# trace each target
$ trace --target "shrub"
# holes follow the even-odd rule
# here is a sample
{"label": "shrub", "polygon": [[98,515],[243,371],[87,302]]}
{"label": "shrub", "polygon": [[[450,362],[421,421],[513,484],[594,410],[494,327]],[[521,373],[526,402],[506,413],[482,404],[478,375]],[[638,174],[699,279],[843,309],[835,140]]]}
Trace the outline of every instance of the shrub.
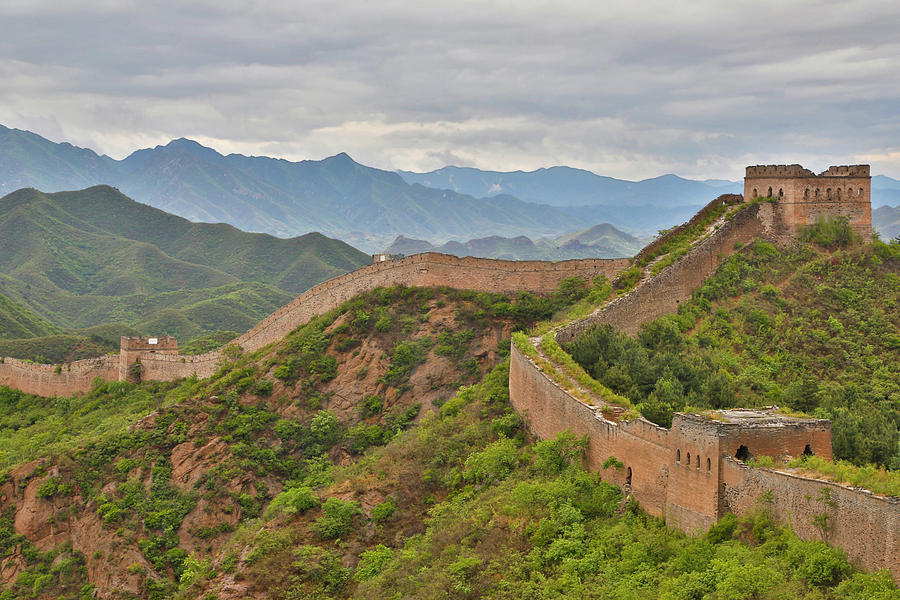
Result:
{"label": "shrub", "polygon": [[376,523],[380,523],[391,517],[397,511],[397,506],[393,498],[388,497],[381,503],[373,507],[371,513],[371,520]]}
{"label": "shrub", "polygon": [[537,458],[536,467],[549,474],[558,473],[562,471],[576,460],[580,459],[583,455],[588,443],[587,436],[579,438],[567,431],[557,435],[555,439],[542,441],[535,444],[534,449]]}
{"label": "shrub", "polygon": [[358,581],[365,581],[379,575],[382,571],[385,565],[393,559],[394,555],[393,550],[379,543],[374,549],[363,551],[353,578]]}
{"label": "shrub", "polygon": [[356,501],[343,501],[335,497],[329,497],[322,506],[323,515],[311,525],[311,529],[322,539],[337,539],[349,531],[353,518],[357,515],[362,514],[361,506]]}
{"label": "shrub", "polygon": [[589,289],[587,283],[581,278],[577,276],[564,278],[559,284],[558,291],[559,296],[569,303],[574,303],[588,295]]}
{"label": "shrub", "polygon": [[384,402],[383,398],[377,395],[370,395],[365,395],[360,404],[360,412],[362,417],[365,418],[379,414],[383,409]]}
{"label": "shrub", "polygon": [[519,455],[514,441],[507,438],[501,438],[495,442],[487,446],[484,450],[471,453],[466,459],[463,472],[463,478],[469,482],[489,482],[503,479],[507,476],[519,465]]}
{"label": "shrub", "polygon": [[72,485],[62,483],[58,477],[50,477],[38,485],[36,492],[37,497],[42,498],[50,498],[58,494],[61,495],[69,495],[72,491]]}
{"label": "shrub", "polygon": [[840,216],[833,219],[822,217],[818,217],[814,225],[804,228],[801,232],[800,237],[803,242],[812,242],[820,246],[827,248],[831,248],[837,246],[846,246],[854,242],[857,238],[850,227],[848,217]]}
{"label": "shrub", "polygon": [[310,487],[306,486],[298,486],[285,489],[272,500],[266,511],[266,517],[271,517],[277,514],[282,513],[291,515],[304,512],[319,505],[319,499]]}
{"label": "shrub", "polygon": [[254,389],[254,393],[260,396],[269,396],[272,392],[274,388],[274,383],[269,379],[260,379],[256,384]]}

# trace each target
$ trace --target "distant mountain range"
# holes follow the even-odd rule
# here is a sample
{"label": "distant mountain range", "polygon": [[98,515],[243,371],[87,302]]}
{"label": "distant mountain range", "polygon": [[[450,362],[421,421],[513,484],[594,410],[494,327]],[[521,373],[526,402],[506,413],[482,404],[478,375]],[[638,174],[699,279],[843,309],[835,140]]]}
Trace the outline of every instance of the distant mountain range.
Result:
{"label": "distant mountain range", "polygon": [[314,233],[286,240],[260,233],[245,233],[225,224],[198,224],[136,202],[106,185],[80,191],[46,194],[33,189],[22,189],[0,199],[0,338],[45,336],[114,322],[144,333],[172,334],[184,340],[223,330],[244,331],[306,289],[322,281],[369,263],[372,258],[343,242]]}
{"label": "distant mountain range", "polygon": [[597,175],[589,171],[560,166],[531,171],[499,172],[450,166],[426,173],[398,171],[407,183],[448,190],[478,197],[489,197],[501,194],[508,194],[526,201],[560,207],[657,205],[669,207],[702,205],[719,195],[726,193],[742,193],[743,184],[739,182],[712,180],[706,182],[689,180],[671,174],[636,182]]}
{"label": "distant mountain range", "polygon": [[232,154],[224,156],[191,140],[179,139],[152,149],[140,150],[120,161],[63,143],[58,145],[30,132],[0,127],[0,194],[24,187],[33,187],[51,192],[100,184],[112,185],[136,200],[194,221],[230,223],[244,230],[268,232],[282,237],[317,231],[377,250],[401,233],[431,239],[501,235],[553,235],[577,229],[584,222],[553,207],[536,205],[506,195],[480,199],[454,192],[407,184],[397,173],[366,167],[341,154],[319,161],[290,162],[285,160]]}
{"label": "distant mountain range", "polygon": [[[360,165],[344,153],[322,160],[293,162],[281,159],[222,154],[189,139],[176,139],[166,145],[136,151],[121,161],[66,143],[54,143],[34,133],[0,126],[0,195],[28,186],[52,193],[107,183],[134,199],[193,221],[229,223],[246,231],[267,232],[284,238],[315,231],[343,240],[369,252],[380,251],[400,235],[440,244],[450,240],[504,237],[554,238],[604,221],[632,234],[651,234],[687,219],[700,207],[719,194],[740,191],[741,183],[724,180],[693,181],[670,175],[634,182],[599,176],[588,171],[564,167],[505,173],[449,166],[429,173],[391,172]],[[900,203],[900,182],[883,176],[873,177],[873,205]]]}
{"label": "distant mountain range", "polygon": [[388,253],[407,255],[431,251],[454,255],[462,257],[467,256],[513,260],[564,260],[582,258],[600,258],[629,257],[637,253],[647,240],[642,240],[621,231],[606,222],[582,231],[552,239],[543,238],[533,241],[525,236],[510,238],[495,236],[470,240],[466,242],[450,241],[438,246],[425,241],[400,236],[384,251]]}
{"label": "distant mountain range", "polygon": [[[722,194],[743,192],[743,181],[713,180],[698,181],[686,179],[670,174],[635,182],[597,175],[589,171],[561,166],[529,171],[500,172],[450,166],[424,173],[397,171],[408,183],[455,191],[462,194],[488,197],[501,194],[508,194],[529,202],[540,203],[558,207],[584,207],[593,206],[616,207],[657,206],[669,209],[681,206],[697,207]],[[900,182],[880,174],[872,178],[872,206],[900,204]]]}
{"label": "distant mountain range", "polygon": [[889,206],[882,206],[873,210],[872,215],[874,229],[879,233],[884,241],[900,237],[900,206],[893,207]]}

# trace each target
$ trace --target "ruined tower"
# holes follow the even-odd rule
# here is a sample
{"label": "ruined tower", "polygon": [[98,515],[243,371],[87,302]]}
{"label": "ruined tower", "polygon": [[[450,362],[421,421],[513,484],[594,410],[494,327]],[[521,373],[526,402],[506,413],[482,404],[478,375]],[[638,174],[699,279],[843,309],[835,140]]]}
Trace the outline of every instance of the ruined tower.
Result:
{"label": "ruined tower", "polygon": [[762,165],[745,167],[744,196],[746,202],[758,198],[774,198],[781,208],[784,225],[792,229],[814,224],[819,218],[846,217],[852,229],[866,241],[872,241],[871,205],[870,201],[871,187],[870,165],[833,166],[818,175],[798,164],[790,165]]}

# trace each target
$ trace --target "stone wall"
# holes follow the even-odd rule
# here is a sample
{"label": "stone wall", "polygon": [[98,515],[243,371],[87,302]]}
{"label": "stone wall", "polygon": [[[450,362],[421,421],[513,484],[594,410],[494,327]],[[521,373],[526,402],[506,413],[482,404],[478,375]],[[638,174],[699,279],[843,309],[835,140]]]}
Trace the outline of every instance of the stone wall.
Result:
{"label": "stone wall", "polygon": [[584,319],[570,324],[559,331],[557,338],[560,344],[569,343],[591,327],[602,324],[609,324],[618,330],[631,334],[637,333],[642,325],[662,315],[676,312],[680,304],[690,299],[693,293],[707,277],[713,274],[723,261],[735,251],[736,246],[748,244],[757,238],[766,238],[783,243],[789,235],[781,225],[777,205],[768,202],[751,205],[740,211],[684,256],[668,267],[626,295],[617,299]]}
{"label": "stone wall", "polygon": [[428,252],[401,259],[375,263],[317,285],[268,317],[235,341],[246,351],[253,351],[280,339],[316,315],[322,314],[363,292],[381,286],[402,285],[427,287],[448,286],[453,288],[495,292],[530,291],[536,293],[548,293],[556,290],[560,281],[567,277],[578,276],[589,281],[600,273],[611,279],[629,265],[630,259],[586,259],[555,262],[537,261],[514,261],[454,256]]}
{"label": "stone wall", "polygon": [[[556,290],[560,281],[568,277],[577,276],[589,281],[599,274],[611,279],[629,265],[630,259],[584,259],[555,262],[537,261],[514,261],[453,256],[435,253],[422,253],[402,259],[381,261],[316,285],[233,341],[248,353],[279,340],[314,316],[322,314],[363,292],[382,286],[400,285],[415,286],[441,286],[492,292],[508,292],[529,291],[537,293],[548,293]],[[72,370],[79,376],[69,375],[68,365],[62,365],[63,373],[54,375],[55,365],[34,365],[7,358],[8,367],[0,363],[0,384],[41,395],[69,395],[90,390],[90,382],[96,377],[115,380],[127,378],[127,366],[140,359],[142,380],[171,380],[196,374],[200,378],[211,376],[215,372],[221,357],[218,351],[196,356],[186,356],[170,353],[175,342],[168,339],[163,352],[141,351],[148,346],[146,338],[124,339],[123,367],[119,368],[119,357],[104,357],[102,366],[90,360],[72,364]],[[106,361],[116,361],[117,368],[114,373],[107,368]]]}
{"label": "stone wall", "polygon": [[[868,570],[888,569],[896,581],[900,581],[900,499],[877,496],[869,492],[815,479],[763,469],[755,469],[729,458],[723,461],[723,489],[724,509],[737,514],[744,514],[760,506],[768,508],[779,522],[789,524],[799,537],[809,540],[822,540],[845,551],[853,563]],[[814,522],[815,517],[827,515],[827,528],[823,529]]]}
{"label": "stone wall", "polygon": [[[728,511],[743,514],[757,507],[759,497],[770,496],[772,513],[779,522],[790,524],[802,539],[822,539],[845,550],[852,561],[868,570],[887,568],[900,582],[900,499],[883,498],[862,490],[763,469],[754,469],[732,458],[743,445],[756,456],[797,456],[807,449],[820,456],[831,459],[830,422],[810,419],[798,422],[743,424],[739,422],[717,421],[694,415],[675,415],[671,431],[640,419],[624,423],[606,420],[598,407],[588,406],[562,389],[514,345],[511,352],[510,379],[510,401],[536,436],[546,439],[565,431],[588,436],[587,467],[600,473],[602,478],[625,488],[651,514],[665,517],[667,524],[690,533],[706,529]],[[797,231],[786,220],[786,208],[780,204],[761,203],[748,206],[675,263],[631,292],[584,319],[561,328],[556,335],[558,342],[567,343],[592,326],[606,322],[623,331],[635,334],[643,323],[677,310],[736,247],[762,237],[779,244],[792,242]],[[622,469],[602,469],[603,462],[612,455],[625,465]],[[815,526],[815,517],[827,512],[830,526],[826,532]]]}
{"label": "stone wall", "polygon": [[[578,436],[587,436],[586,468],[601,473],[602,478],[617,485],[630,487],[630,492],[646,511],[656,516],[664,516],[666,507],[666,484],[669,466],[668,431],[642,418],[625,423],[618,423],[605,419],[597,408],[589,406],[571,396],[551,379],[513,344],[510,365],[510,398],[514,408],[521,414],[531,432],[543,439],[553,438],[560,433],[570,431]],[[609,457],[614,457],[624,464],[622,468],[601,468]]]}
{"label": "stone wall", "polygon": [[43,396],[68,396],[89,391],[94,379],[119,380],[119,356],[106,356],[97,358],[82,360],[60,365],[44,365],[31,363],[6,357],[0,365],[0,384],[31,394]]}
{"label": "stone wall", "polygon": [[711,213],[723,206],[732,205],[743,202],[743,196],[735,194],[726,194],[720,196],[705,206],[699,211],[688,221],[671,229],[651,242],[637,253],[634,258],[635,262],[639,261],[645,257],[656,252],[667,242],[674,237],[682,233],[692,227],[705,218]]}

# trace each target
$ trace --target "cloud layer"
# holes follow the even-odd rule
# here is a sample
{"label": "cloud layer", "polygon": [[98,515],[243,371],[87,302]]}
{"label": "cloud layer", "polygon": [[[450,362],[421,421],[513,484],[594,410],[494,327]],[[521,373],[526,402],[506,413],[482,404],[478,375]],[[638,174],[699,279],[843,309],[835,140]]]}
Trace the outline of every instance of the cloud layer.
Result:
{"label": "cloud layer", "polygon": [[434,2],[418,8],[407,2],[114,2],[110,0],[30,1],[17,0],[0,5],[5,34],[0,42],[0,123],[121,157],[135,149],[185,135],[226,152],[280,156],[291,159],[318,158],[344,151],[363,163],[390,169],[428,170],[448,164],[507,170],[565,164],[619,177],[640,178],[671,172],[694,177],[739,178],[745,164],[798,161],[816,170],[837,163],[871,161],[874,171],[900,177],[900,38],[896,34],[900,6],[894,2]]}

